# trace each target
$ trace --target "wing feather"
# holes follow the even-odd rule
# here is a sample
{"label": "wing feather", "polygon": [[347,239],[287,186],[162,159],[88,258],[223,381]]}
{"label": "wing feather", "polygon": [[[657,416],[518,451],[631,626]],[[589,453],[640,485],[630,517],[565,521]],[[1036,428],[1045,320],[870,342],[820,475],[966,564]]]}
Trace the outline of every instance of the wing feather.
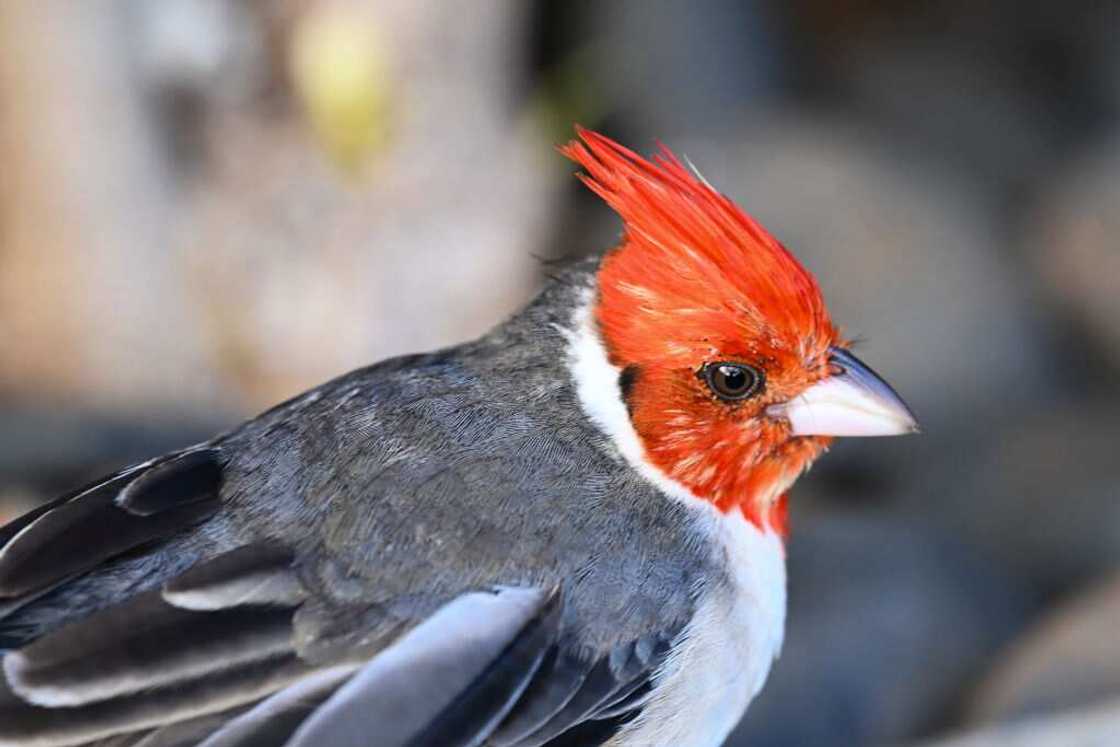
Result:
{"label": "wing feather", "polygon": [[7,540],[0,549],[0,600],[27,595],[90,570],[107,560],[153,540],[164,538],[211,516],[218,510],[221,471],[218,452],[213,449],[203,449],[175,456],[148,466],[127,471],[74,496],[54,503],[17,520],[2,531]]}
{"label": "wing feather", "polygon": [[490,737],[489,743],[495,747],[508,747],[519,744],[546,724],[578,693],[589,672],[590,666],[584,659],[566,650],[554,647],[546,661],[516,706]]}
{"label": "wing feather", "polygon": [[163,600],[159,590],[139,594],[128,601],[42,637],[30,645],[4,655],[3,670],[15,693],[32,704],[56,707],[70,707],[199,678],[216,671],[293,652],[290,609],[267,607],[248,607],[208,612],[177,609]]}
{"label": "wing feather", "polygon": [[[553,744],[573,729],[578,728],[585,734],[613,731],[616,725],[585,726],[591,721],[614,721],[640,708],[644,700],[633,695],[638,691],[651,689],[653,678],[668,652],[671,638],[670,634],[656,634],[618,647],[597,661],[584,664],[585,674],[576,692],[546,720],[531,729],[520,728],[516,733],[508,727],[511,722],[525,719],[516,709],[490,741],[497,746],[536,747]],[[594,740],[585,744],[596,744]]]}
{"label": "wing feather", "polygon": [[302,679],[314,670],[294,654],[290,654],[220,671],[206,677],[72,708],[45,708],[20,702],[10,705],[12,698],[0,696],[0,745],[54,747],[83,744],[115,735],[159,727],[255,702]]}
{"label": "wing feather", "polygon": [[[539,662],[555,630],[556,593],[524,588],[465,594],[449,602],[375,658],[339,690],[299,728],[288,743],[289,747],[313,747],[320,745],[363,747],[372,743],[386,747],[433,744],[428,737],[449,736],[445,731],[455,723],[475,728],[459,735],[447,745],[479,745],[509,707],[509,692],[494,699],[497,681],[505,681],[507,691],[519,693]],[[481,707],[484,712],[472,716],[463,711],[470,706]],[[474,685],[480,686],[477,697],[469,690]],[[482,695],[490,696],[490,702],[484,704]]]}
{"label": "wing feather", "polygon": [[165,584],[163,592],[164,599],[177,607],[194,610],[216,610],[245,605],[269,605],[296,606],[306,598],[306,591],[292,569],[293,556],[289,548],[257,544],[251,544],[221,555],[211,561],[197,565]]}
{"label": "wing feather", "polygon": [[322,591],[311,593],[300,577],[318,558],[273,543],[253,543],[214,557],[216,546],[199,554],[212,556],[156,587],[135,594],[128,586],[77,613],[54,609],[68,584],[96,586],[113,579],[119,556],[169,545],[165,541],[219,512],[224,462],[216,447],[201,447],[139,465],[39,509],[0,529],[0,632],[0,736],[0,745],[166,747],[203,743],[208,747],[392,745],[530,747],[601,744],[645,705],[674,630],[649,635],[595,656],[578,643],[558,590],[520,587],[464,591],[424,619],[433,606],[402,604],[403,614],[359,597],[351,609]]}
{"label": "wing feather", "polygon": [[584,721],[586,716],[605,695],[614,691],[617,686],[617,682],[610,668],[609,658],[604,658],[593,666],[579,690],[571,700],[540,728],[517,743],[521,747],[538,747],[547,743],[573,726]]}
{"label": "wing feather", "polygon": [[[168,725],[252,703],[295,682],[316,669],[295,653],[292,621],[296,603],[302,594],[290,593],[298,584],[288,554],[272,549],[247,546],[197,565],[160,589],[153,589],[69,624],[3,656],[4,689],[0,689],[0,744],[19,743],[26,737],[45,745],[78,744],[130,732],[155,744],[174,744],[181,731],[162,731]],[[205,610],[181,608],[168,601],[170,587],[196,601],[205,600]],[[244,594],[244,588],[261,588],[261,577],[271,579],[265,588],[289,590],[282,594]]]}
{"label": "wing feather", "polygon": [[330,668],[318,672],[262,701],[254,707],[230,720],[200,743],[198,747],[259,747],[265,745],[284,745],[310,714],[335,692],[340,685],[350,678],[357,666],[350,665]]}
{"label": "wing feather", "polygon": [[416,745],[436,744],[463,747],[479,745],[508,714],[525,691],[557,636],[561,607],[559,593],[554,593],[551,598],[522,629],[507,647],[468,688],[413,741]]}
{"label": "wing feather", "polygon": [[239,707],[218,713],[201,716],[161,727],[122,734],[89,743],[89,747],[196,747],[215,731],[244,712],[245,707]]}

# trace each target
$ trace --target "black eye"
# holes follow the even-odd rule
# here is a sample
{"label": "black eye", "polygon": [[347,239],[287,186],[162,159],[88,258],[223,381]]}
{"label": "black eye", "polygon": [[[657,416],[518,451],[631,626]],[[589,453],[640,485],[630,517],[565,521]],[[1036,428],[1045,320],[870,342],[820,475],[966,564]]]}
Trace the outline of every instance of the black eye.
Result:
{"label": "black eye", "polygon": [[703,377],[710,388],[716,395],[725,400],[740,400],[748,398],[761,390],[763,382],[763,372],[743,364],[722,362],[706,364],[702,371]]}

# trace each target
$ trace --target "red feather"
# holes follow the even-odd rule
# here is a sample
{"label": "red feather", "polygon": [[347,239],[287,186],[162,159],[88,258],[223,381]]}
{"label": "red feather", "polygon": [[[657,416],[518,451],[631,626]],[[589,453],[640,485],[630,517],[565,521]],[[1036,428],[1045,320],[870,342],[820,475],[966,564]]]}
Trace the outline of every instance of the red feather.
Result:
{"label": "red feather", "polygon": [[[664,145],[650,161],[599,134],[577,127],[578,139],[560,149],[587,171],[579,177],[621,216],[626,231],[620,245],[605,257],[600,268],[596,319],[612,364],[638,372],[628,405],[650,462],[723,510],[740,506],[755,521],[784,525],[784,516],[768,516],[785,486],[821,451],[827,439],[791,438],[763,413],[766,405],[793,395],[824,374],[828,347],[838,339],[815,278],[764,228],[729,199],[692,173]],[[727,360],[743,361],[766,372],[766,393],[755,401],[734,407],[716,400],[696,376],[704,363]]]}

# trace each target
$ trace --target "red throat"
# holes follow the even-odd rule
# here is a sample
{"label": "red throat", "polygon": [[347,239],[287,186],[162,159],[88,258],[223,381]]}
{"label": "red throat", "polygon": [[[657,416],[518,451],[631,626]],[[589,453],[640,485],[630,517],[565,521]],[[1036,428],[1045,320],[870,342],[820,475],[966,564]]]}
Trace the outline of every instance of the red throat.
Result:
{"label": "red throat", "polygon": [[[794,438],[763,414],[767,405],[792,396],[826,373],[826,350],[837,338],[815,279],[774,237],[730,200],[691,172],[664,146],[650,162],[599,134],[577,129],[580,139],[562,147],[562,152],[587,170],[579,177],[621,216],[626,230],[620,245],[605,257],[600,265],[595,319],[611,363],[629,374],[626,403],[649,462],[725,512],[738,507],[756,524],[784,532],[786,523],[783,492],[827,443],[827,439]],[[698,379],[699,368],[715,359],[747,362],[766,372],[766,391],[755,401],[733,405],[717,401]]]}

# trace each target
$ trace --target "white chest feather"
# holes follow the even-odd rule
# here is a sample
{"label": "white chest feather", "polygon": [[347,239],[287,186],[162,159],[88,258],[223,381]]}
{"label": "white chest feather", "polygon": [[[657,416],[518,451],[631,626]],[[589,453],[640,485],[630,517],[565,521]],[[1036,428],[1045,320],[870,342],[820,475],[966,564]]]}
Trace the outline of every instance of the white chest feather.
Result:
{"label": "white chest feather", "polygon": [[785,553],[779,536],[759,529],[736,511],[725,516],[648,462],[618,391],[618,369],[611,365],[592,321],[590,307],[593,296],[590,290],[569,331],[569,365],[584,411],[609,436],[627,462],[671,498],[686,503],[700,513],[700,521],[719,560],[727,570],[728,583],[709,588],[699,600],[697,613],[682,635],[657,679],[656,687],[641,716],[621,731],[610,744],[620,747],[717,747],[741,718],[748,705],[761,688],[782,643],[786,604]]}
{"label": "white chest feather", "polygon": [[701,597],[697,613],[660,674],[655,691],[641,716],[611,743],[618,746],[715,747],[721,744],[761,688],[782,645],[786,605],[785,553],[780,538],[771,532],[763,532],[737,513],[713,520],[713,536],[726,553],[731,584],[711,590]]}

